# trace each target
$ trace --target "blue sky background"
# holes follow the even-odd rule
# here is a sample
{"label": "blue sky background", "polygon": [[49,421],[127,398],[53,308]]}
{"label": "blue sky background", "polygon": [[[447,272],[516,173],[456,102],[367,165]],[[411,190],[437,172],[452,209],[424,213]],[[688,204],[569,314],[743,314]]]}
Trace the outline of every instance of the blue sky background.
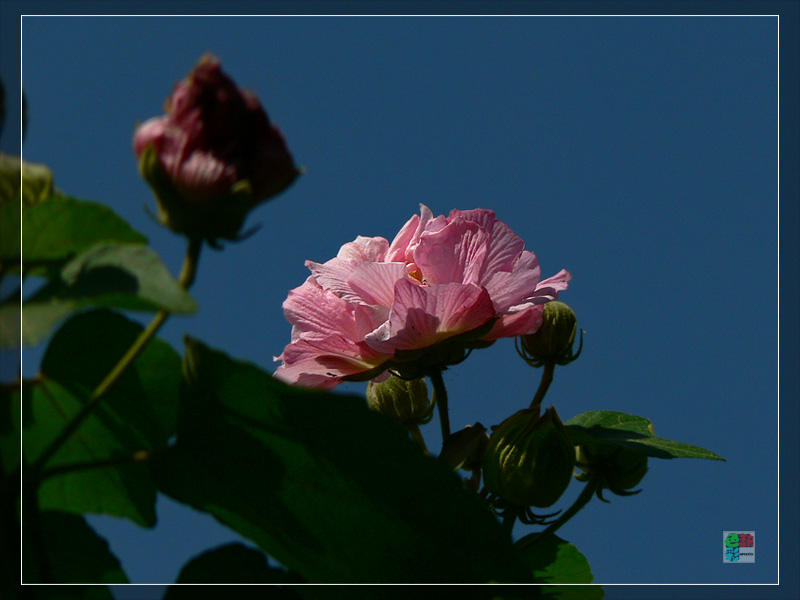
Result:
{"label": "blue sky background", "polygon": [[[544,405],[555,405],[564,421],[589,409],[619,410],[651,418],[658,435],[706,447],[729,461],[652,460],[640,495],[593,502],[559,532],[586,554],[598,583],[775,583],[778,578],[778,20],[774,18],[313,18],[25,18],[22,23],[22,81],[30,111],[23,158],[51,167],[58,187],[73,196],[105,202],[144,234],[174,273],[180,268],[185,242],[151,222],[141,207],[153,198],[138,174],[130,140],[136,123],[161,113],[165,97],[205,51],[212,51],[239,85],[257,93],[305,173],[289,191],[253,212],[247,223],[264,225],[257,235],[222,252],[204,251],[194,293],[201,310],[191,318],[173,317],[161,335],[181,352],[184,332],[271,371],[291,332],[280,307],[287,293],[306,279],[305,259],[323,262],[358,235],[392,236],[423,202],[437,214],[478,207],[494,209],[539,257],[545,277],[567,267],[574,279],[562,297],[575,311],[586,333],[582,358],[557,372]],[[89,519],[107,539],[133,582],[169,583],[191,556],[238,537],[209,518],[159,497],[159,524],[151,531],[107,516]],[[529,402],[541,376],[518,358],[508,338],[445,373],[454,428],[478,421],[493,426]],[[756,530],[757,562],[753,565],[722,565],[722,531]],[[23,374],[36,373],[41,350],[23,352]],[[431,449],[441,444],[436,421],[423,430]],[[19,153],[14,130],[0,139],[4,152]],[[11,115],[18,84],[4,76]],[[582,487],[574,481],[558,507],[567,507]],[[625,588],[608,587],[607,599],[627,597]],[[345,384],[338,389],[362,394],[365,384]],[[4,356],[3,378],[17,370]],[[703,588],[713,598],[731,588]],[[119,599],[135,597],[129,589],[116,592]]]}

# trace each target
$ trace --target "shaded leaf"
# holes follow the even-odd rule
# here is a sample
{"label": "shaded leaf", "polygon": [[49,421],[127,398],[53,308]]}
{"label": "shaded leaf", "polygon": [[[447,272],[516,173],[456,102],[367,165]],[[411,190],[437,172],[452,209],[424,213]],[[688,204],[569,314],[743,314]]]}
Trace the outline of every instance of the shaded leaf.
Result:
{"label": "shaded leaf", "polygon": [[[70,439],[55,453],[46,466],[56,468],[72,464],[130,458],[136,453],[143,460],[151,452],[163,450],[176,428],[180,381],[180,358],[170,346],[160,340],[152,340]],[[27,461],[34,461],[77,413],[95,388],[138,336],[143,327],[120,315],[104,310],[80,315],[70,320],[57,332],[47,350],[42,365],[42,376],[35,385],[24,386],[21,398],[16,394],[16,423],[22,417],[22,435]],[[47,478],[42,485],[39,498],[42,507],[78,512],[97,512],[128,518],[143,526],[153,526],[156,520],[154,507],[156,492],[148,470],[141,462],[128,460],[120,464],[76,471]]]}
{"label": "shaded leaf", "polygon": [[[261,552],[237,543],[216,548],[194,558],[183,567],[176,582],[180,584],[236,583],[241,584],[284,584],[301,581],[280,569],[271,568],[265,555]],[[296,599],[300,597],[289,588],[257,588],[246,585],[238,585],[225,590],[225,600],[248,600],[254,597],[263,597],[279,599]],[[169,587],[163,600],[216,600],[220,597],[219,588],[187,585]]]}
{"label": "shaded leaf", "polygon": [[[460,469],[469,461],[475,462],[475,455],[480,456],[482,461],[481,449],[486,447],[487,436],[486,429],[481,423],[476,422],[473,426],[468,425],[463,429],[452,434],[444,443],[438,457],[455,470]],[[471,468],[474,465],[467,465]]]}
{"label": "shaded leaf", "polygon": [[642,417],[614,411],[589,411],[574,417],[565,423],[571,440],[577,445],[596,442],[604,442],[628,448],[651,457],[666,459],[679,458],[699,458],[724,461],[725,459],[710,451],[690,444],[665,439],[655,435],[651,420]]}
{"label": "shaded leaf", "polygon": [[0,262],[18,268],[20,261],[20,234],[22,239],[23,267],[28,274],[45,275],[57,269],[65,262],[99,242],[110,241],[122,243],[143,244],[147,242],[146,238],[135,230],[106,206],[92,202],[77,199],[55,193],[43,201],[36,203],[23,211],[21,222],[18,209],[13,227],[9,227],[0,244]]}
{"label": "shaded leaf", "polygon": [[[118,561],[109,550],[107,542],[94,531],[85,521],[83,517],[58,511],[44,511],[39,515],[44,549],[55,583],[128,583],[127,578],[122,570]],[[33,563],[37,552],[31,545],[31,537],[26,537],[22,539],[26,545],[23,564],[23,580],[27,582],[37,582]],[[111,599],[111,595],[107,587],[94,587],[92,593],[85,593],[78,596],[84,598]],[[64,596],[74,598],[73,594]]]}
{"label": "shaded leaf", "polygon": [[41,342],[55,325],[67,315],[86,306],[111,307],[125,310],[156,311],[163,309],[171,312],[186,313],[196,310],[196,303],[172,276],[153,250],[143,245],[100,243],[87,250],[64,266],[58,280],[54,280],[21,305],[8,303],[0,307],[0,347],[15,347],[20,341],[27,346]]}
{"label": "shaded leaf", "polygon": [[18,471],[20,464],[20,440],[19,409],[14,407],[19,407],[19,390],[12,385],[3,384],[0,388],[0,465],[2,474],[11,474]]}
{"label": "shaded leaf", "polygon": [[235,361],[189,338],[184,368],[187,382],[176,447],[151,462],[160,491],[210,514],[256,542],[265,552],[311,582],[455,582],[524,579],[524,570],[514,555],[510,540],[485,506],[442,462],[425,455],[401,427],[367,409],[364,399],[323,393],[287,386],[253,365]]}

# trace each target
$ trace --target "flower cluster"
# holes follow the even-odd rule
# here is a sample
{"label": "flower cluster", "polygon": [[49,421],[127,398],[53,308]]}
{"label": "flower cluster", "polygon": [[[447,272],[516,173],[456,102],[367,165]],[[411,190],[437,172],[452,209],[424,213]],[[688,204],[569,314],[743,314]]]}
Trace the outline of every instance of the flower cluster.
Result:
{"label": "flower cluster", "polygon": [[383,237],[361,237],[343,246],[336,257],[324,263],[306,262],[311,274],[304,284],[290,292],[283,306],[286,318],[293,326],[291,342],[276,360],[282,361],[275,375],[289,383],[331,389],[344,380],[370,380],[390,369],[408,378],[418,378],[464,359],[469,350],[491,344],[496,339],[535,332],[541,323],[544,304],[557,298],[559,291],[566,289],[571,276],[565,269],[543,281],[537,257],[524,248],[524,242],[489,209],[454,210],[447,216],[435,216],[425,205],[402,227],[391,243]]}

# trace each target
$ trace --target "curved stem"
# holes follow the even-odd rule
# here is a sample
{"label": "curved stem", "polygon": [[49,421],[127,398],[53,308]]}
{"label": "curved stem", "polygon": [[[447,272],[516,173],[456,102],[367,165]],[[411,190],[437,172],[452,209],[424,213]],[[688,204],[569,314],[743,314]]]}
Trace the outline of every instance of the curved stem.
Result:
{"label": "curved stem", "polygon": [[142,449],[130,454],[120,456],[116,456],[105,459],[81,461],[43,469],[40,475],[39,481],[43,482],[52,477],[87,470],[112,466],[117,466],[137,462],[144,462],[149,460],[158,453],[163,452],[163,450],[150,451]]}
{"label": "curved stem", "polygon": [[410,423],[406,425],[406,427],[410,433],[413,440],[419,444],[422,448],[426,455],[429,455],[429,451],[426,445],[424,438],[421,433],[418,423]]}
{"label": "curved stem", "polygon": [[568,521],[584,507],[591,499],[601,485],[603,480],[603,476],[595,476],[589,480],[576,500],[557,520],[552,523],[535,537],[518,546],[523,549],[540,542],[552,534]]}
{"label": "curved stem", "polygon": [[[35,461],[32,466],[33,473],[38,473],[48,461],[96,408],[102,398],[138,356],[161,327],[170,315],[169,311],[161,310],[155,316],[149,325],[142,332],[125,354],[97,387],[81,409]],[[189,244],[178,282],[183,289],[188,289],[193,282],[196,274],[202,243],[201,239],[191,239]]]}
{"label": "curved stem", "polygon": [[544,363],[544,371],[539,386],[530,406],[531,409],[535,409],[541,406],[541,404],[550,385],[553,379],[555,367],[555,363],[551,362]]}
{"label": "curved stem", "polygon": [[447,393],[442,376],[441,370],[434,370],[429,374],[433,387],[433,400],[438,408],[442,434],[442,441],[444,442],[450,437],[450,426],[448,406],[448,398]]}

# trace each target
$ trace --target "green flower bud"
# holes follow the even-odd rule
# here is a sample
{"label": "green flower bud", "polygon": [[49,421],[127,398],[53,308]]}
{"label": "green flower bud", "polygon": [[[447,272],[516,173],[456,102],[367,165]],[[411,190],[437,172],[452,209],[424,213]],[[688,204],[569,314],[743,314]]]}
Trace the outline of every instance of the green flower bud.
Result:
{"label": "green flower bud", "polygon": [[541,508],[553,505],[563,494],[570,482],[575,463],[575,450],[555,409],[551,407],[540,417],[537,409],[527,409],[517,412],[495,428],[489,441],[484,460],[484,476],[487,489],[509,503],[522,507],[536,506]]}
{"label": "green flower bud", "polygon": [[371,409],[394,419],[402,425],[423,424],[429,422],[432,417],[433,406],[428,397],[428,388],[426,380],[421,378],[408,380],[392,375],[387,380],[377,383],[373,381],[369,382],[366,395],[368,403]]}
{"label": "green flower bud", "polygon": [[577,320],[575,314],[569,306],[559,301],[551,301],[544,305],[542,326],[534,333],[525,335],[519,337],[518,353],[532,366],[539,367],[546,363],[565,365],[578,358],[582,345],[582,340],[578,351],[575,355],[572,350],[577,330]]}
{"label": "green flower bud", "polygon": [[620,496],[632,495],[639,492],[627,492],[642,481],[648,469],[648,456],[630,449],[609,444],[598,443],[578,446],[576,450],[576,466],[581,469],[584,473],[576,473],[575,477],[580,481],[586,481],[596,476],[602,478],[601,489],[608,489]]}

